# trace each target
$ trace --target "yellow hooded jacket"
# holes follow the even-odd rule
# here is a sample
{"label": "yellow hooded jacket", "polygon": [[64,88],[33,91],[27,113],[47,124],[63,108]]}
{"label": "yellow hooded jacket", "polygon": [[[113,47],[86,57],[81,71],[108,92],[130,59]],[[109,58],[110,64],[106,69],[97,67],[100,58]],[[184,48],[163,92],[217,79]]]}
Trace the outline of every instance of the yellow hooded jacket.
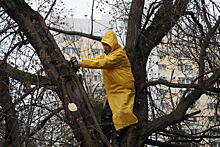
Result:
{"label": "yellow hooded jacket", "polygon": [[134,79],[131,70],[131,66],[127,56],[124,50],[119,44],[117,40],[117,38],[113,31],[107,31],[101,41],[103,43],[105,43],[111,46],[111,50],[109,54],[105,55],[104,53],[97,57],[96,58],[84,59],[81,60],[81,67],[98,69],[102,69],[104,85],[106,90],[106,96],[109,104],[113,114],[112,118],[115,127],[117,131],[118,130],[130,125],[133,124],[137,123],[138,121],[137,117],[133,114],[133,109],[135,93],[134,84]]}

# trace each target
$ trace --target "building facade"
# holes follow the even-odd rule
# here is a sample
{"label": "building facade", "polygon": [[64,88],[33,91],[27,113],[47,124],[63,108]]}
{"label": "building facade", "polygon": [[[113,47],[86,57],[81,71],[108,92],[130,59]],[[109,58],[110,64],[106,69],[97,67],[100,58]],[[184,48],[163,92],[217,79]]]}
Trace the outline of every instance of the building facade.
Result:
{"label": "building facade", "polygon": [[[191,46],[179,44],[172,43],[168,42],[158,45],[152,52],[149,58],[147,66],[147,75],[148,81],[164,80],[171,83],[178,84],[187,84],[190,86],[192,84],[197,84],[198,78],[198,62],[196,62],[196,53],[192,54],[191,50],[193,49]],[[186,136],[190,136],[203,135],[203,133],[207,135],[217,135],[220,131],[220,125],[219,127],[220,117],[217,115],[220,111],[220,105],[218,101],[219,94],[217,93],[207,91],[207,93],[202,95],[199,100],[198,100],[188,109],[187,114],[199,111],[201,112],[196,115],[192,116],[183,121],[179,126],[176,131],[181,132]],[[152,119],[171,112],[175,109],[181,98],[186,97],[192,90],[192,88],[187,88],[187,85],[185,88],[181,88],[169,87],[161,84],[156,86],[150,86],[151,95],[154,105],[157,109],[157,112],[151,111]],[[211,146],[216,147],[220,145],[220,139],[212,138],[203,138],[201,144],[195,143],[198,138],[193,141],[189,142],[189,146]],[[160,140],[173,141],[170,137],[159,138],[163,136],[157,136]],[[167,128],[173,131],[176,130],[173,128]],[[209,130],[207,134],[205,130]],[[182,139],[187,139],[183,137]],[[208,72],[208,69],[205,70]],[[205,76],[209,76],[208,74]]]}

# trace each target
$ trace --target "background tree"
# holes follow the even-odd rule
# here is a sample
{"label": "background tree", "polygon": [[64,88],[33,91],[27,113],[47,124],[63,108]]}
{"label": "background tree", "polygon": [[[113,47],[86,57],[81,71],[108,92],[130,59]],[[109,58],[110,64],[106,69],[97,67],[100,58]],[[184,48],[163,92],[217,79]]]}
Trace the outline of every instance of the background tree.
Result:
{"label": "background tree", "polygon": [[[214,138],[219,136],[211,134],[213,130],[217,130],[219,123],[212,125],[207,125],[206,129],[199,133],[195,134],[183,132],[181,128],[186,124],[184,120],[201,112],[197,111],[191,113],[188,111],[192,105],[200,99],[202,95],[210,92],[219,93],[218,82],[220,74],[218,66],[219,52],[218,48],[219,22],[219,5],[213,1],[167,0],[162,0],[148,1],[148,5],[145,7],[145,0],[131,0],[130,7],[125,9],[130,11],[127,20],[128,24],[125,48],[130,59],[135,80],[136,91],[135,112],[139,119],[139,124],[131,127],[127,131],[121,143],[122,146],[144,146],[144,144],[167,145],[172,146],[171,141],[182,142],[190,141],[201,142],[206,138]],[[13,88],[9,88],[12,99],[7,95],[1,91],[1,95],[7,96],[8,104],[13,105],[10,101],[14,100],[15,109],[11,106],[12,111],[17,110],[19,123],[14,123],[17,128],[13,128],[22,133],[24,137],[20,137],[16,134],[18,144],[28,146],[36,146],[41,144],[46,146],[55,145],[72,146],[70,145],[93,146],[108,146],[109,144],[105,137],[102,133],[97,118],[80,81],[63,56],[57,44],[54,39],[55,34],[51,34],[47,26],[53,22],[48,21],[44,21],[58,15],[52,15],[56,5],[56,0],[51,3],[43,1],[42,5],[48,5],[47,9],[38,9],[49,13],[43,14],[44,18],[35,11],[23,0],[1,0],[0,5],[2,7],[1,18],[4,26],[1,32],[2,39],[1,44],[5,41],[2,52],[1,61],[1,76],[5,75],[10,78],[10,83]],[[168,45],[158,52],[167,54],[172,58],[179,58],[178,53],[187,53],[191,60],[195,65],[195,71],[198,71],[198,75],[192,79],[192,84],[181,84],[170,81],[160,80],[149,81],[147,75],[146,64],[153,49],[161,44]],[[152,85],[157,87],[162,84],[168,88],[180,88],[188,93],[179,97],[172,109],[162,114],[156,105],[153,98],[156,92],[152,90]],[[51,30],[74,35],[79,35],[100,41],[100,37],[78,32],[69,32],[50,27]],[[147,139],[153,134],[158,134],[164,137],[167,143]],[[73,102],[78,106],[78,111],[74,112],[70,112],[67,107],[69,102]],[[216,105],[216,116],[218,116],[218,96],[212,97]],[[1,137],[4,143],[8,142],[7,138],[11,137],[7,133]],[[5,116],[1,116],[5,121],[5,126],[8,126]],[[2,112],[5,104],[1,102]],[[170,90],[171,103],[173,94]],[[187,43],[191,46],[181,45]],[[16,62],[19,55],[19,62]],[[207,11],[212,7],[212,11]],[[182,63],[179,60],[177,64]],[[8,144],[14,144],[12,141]]]}

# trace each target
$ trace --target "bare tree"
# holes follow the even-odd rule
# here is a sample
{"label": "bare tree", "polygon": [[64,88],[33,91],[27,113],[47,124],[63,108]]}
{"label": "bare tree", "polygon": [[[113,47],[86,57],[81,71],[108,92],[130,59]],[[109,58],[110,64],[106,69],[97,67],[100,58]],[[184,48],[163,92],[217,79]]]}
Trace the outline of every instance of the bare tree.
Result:
{"label": "bare tree", "polygon": [[[125,19],[128,23],[125,48],[130,60],[135,81],[136,90],[135,111],[139,119],[139,123],[133,126],[129,127],[121,142],[121,146],[143,146],[146,144],[152,144],[160,146],[172,146],[172,143],[182,144],[188,141],[201,142],[205,138],[215,138],[220,136],[210,134],[214,131],[218,131],[219,122],[213,125],[207,125],[206,129],[199,133],[187,133],[183,131],[183,126],[187,126],[186,119],[201,113],[201,110],[189,112],[190,108],[200,99],[202,95],[209,93],[219,93],[218,81],[220,75],[218,63],[219,59],[219,45],[218,40],[220,19],[219,18],[219,5],[212,1],[169,0],[151,1],[148,6],[144,7],[146,2],[143,0],[132,0],[129,11],[129,16]],[[93,108],[83,87],[77,76],[63,56],[49,29],[61,33],[84,36],[96,40],[100,40],[100,37],[84,33],[72,31],[66,31],[52,27],[47,26],[44,20],[52,15],[49,15],[56,4],[56,0],[52,2],[44,18],[36,11],[34,11],[24,0],[1,0],[0,5],[2,8],[1,15],[4,21],[4,29],[1,30],[2,42],[7,38],[11,41],[6,44],[4,50],[7,50],[0,65],[1,76],[4,74],[11,78],[11,83],[17,86],[13,87],[17,91],[14,105],[9,95],[6,97],[14,116],[17,108],[20,114],[27,117],[14,118],[19,120],[21,124],[25,122],[25,125],[19,125],[15,120],[16,132],[25,132],[25,137],[20,139],[16,133],[13,137],[17,138],[20,145],[32,146],[43,145],[48,146],[56,144],[67,146],[75,145],[86,146],[109,146],[109,143],[101,131],[99,122],[95,115]],[[174,71],[170,73],[171,80],[148,80],[146,66],[150,56],[157,45],[163,45],[163,48],[158,51],[171,59],[176,59],[175,64],[179,65],[183,65],[179,55],[185,54],[195,66],[195,70],[198,74],[192,80],[191,84],[175,83],[172,79]],[[159,108],[153,98],[157,92],[152,90],[152,87],[162,89],[157,85],[164,85],[170,94],[169,101],[172,107],[167,112]],[[16,52],[18,57],[20,52],[24,52],[29,50],[31,54],[27,53],[32,64],[26,65],[25,58],[21,58],[26,68],[16,67],[22,63],[16,63],[16,59],[12,53]],[[170,88],[178,88],[185,92],[174,101],[174,94]],[[218,115],[219,95],[209,97],[214,100],[216,119]],[[74,102],[78,109],[75,113],[68,110],[68,102]],[[155,139],[150,140],[149,138],[153,133],[163,137],[165,142],[161,142]],[[53,135],[58,132],[57,128],[65,130],[58,135]],[[11,62],[5,63],[10,58],[15,59]],[[1,103],[2,111],[6,103]],[[11,90],[11,96],[13,96],[13,88],[5,91]],[[5,126],[11,124],[5,120]],[[60,124],[52,125],[51,121]],[[29,71],[38,71],[33,74]],[[11,137],[7,132],[6,130],[6,136]],[[213,8],[211,12],[208,11],[209,8]],[[20,113],[23,109],[26,113]],[[161,93],[158,99],[162,98]],[[44,133],[49,135],[42,136]]]}

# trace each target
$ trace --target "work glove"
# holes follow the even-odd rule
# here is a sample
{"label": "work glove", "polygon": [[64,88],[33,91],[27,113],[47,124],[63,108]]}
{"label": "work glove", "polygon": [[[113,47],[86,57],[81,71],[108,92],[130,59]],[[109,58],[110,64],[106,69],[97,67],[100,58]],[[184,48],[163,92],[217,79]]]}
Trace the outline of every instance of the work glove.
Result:
{"label": "work glove", "polygon": [[110,49],[108,50],[104,50],[104,52],[106,55],[110,55],[109,54],[111,50]]}
{"label": "work glove", "polygon": [[70,62],[69,62],[71,67],[72,67],[75,72],[77,72],[79,70],[80,66],[80,61],[78,61],[76,57],[71,57]]}

